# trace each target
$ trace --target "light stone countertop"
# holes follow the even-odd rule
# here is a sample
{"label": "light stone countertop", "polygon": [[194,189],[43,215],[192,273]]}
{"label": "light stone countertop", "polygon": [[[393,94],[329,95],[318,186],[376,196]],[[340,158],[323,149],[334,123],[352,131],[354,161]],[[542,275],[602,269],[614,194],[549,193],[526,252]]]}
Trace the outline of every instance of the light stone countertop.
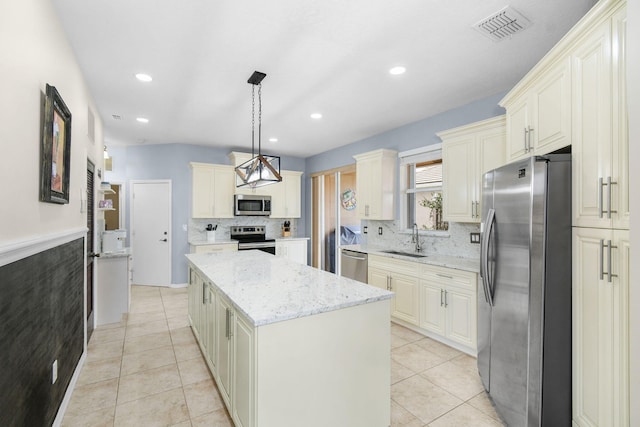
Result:
{"label": "light stone countertop", "polygon": [[284,241],[301,240],[308,240],[311,238],[307,237],[276,237],[275,240],[278,241]]}
{"label": "light stone countertop", "polygon": [[480,263],[479,259],[469,258],[463,258],[426,253],[427,256],[418,258],[396,254],[389,254],[382,251],[391,249],[367,245],[345,245],[340,248],[349,250],[404,260],[418,263],[438,266],[460,270],[478,273],[480,268]]}
{"label": "light stone countertop", "polygon": [[118,251],[108,252],[103,252],[99,254],[99,258],[109,258],[126,257],[131,256],[132,252],[130,247],[128,247]]}
{"label": "light stone countertop", "polygon": [[259,326],[383,300],[390,299],[393,293],[363,283],[291,261],[284,257],[278,257],[256,250],[248,251],[189,254],[185,255],[190,263],[217,288],[230,299],[234,306],[244,314],[255,326]]}

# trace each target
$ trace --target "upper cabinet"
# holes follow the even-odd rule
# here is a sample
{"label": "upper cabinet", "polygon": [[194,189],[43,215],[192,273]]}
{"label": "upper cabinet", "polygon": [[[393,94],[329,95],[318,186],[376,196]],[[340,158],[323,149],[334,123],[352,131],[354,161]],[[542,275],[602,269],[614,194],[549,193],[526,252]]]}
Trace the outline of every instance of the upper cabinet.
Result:
{"label": "upper cabinet", "polygon": [[270,192],[271,198],[271,218],[301,218],[301,178],[302,172],[294,171],[285,171],[281,171],[282,182],[263,187]]}
{"label": "upper cabinet", "polygon": [[515,90],[509,93],[500,103],[506,110],[507,141],[506,148],[506,159],[507,163],[529,156],[546,154],[571,144],[571,73],[570,60],[566,58],[555,63],[535,75],[526,77],[518,85]]}
{"label": "upper cabinet", "polygon": [[234,216],[233,205],[233,198],[235,185],[234,170],[232,166],[201,163],[196,163],[192,162],[190,165],[192,172],[192,201],[191,218],[231,218]]}
{"label": "upper cabinet", "polygon": [[397,166],[398,159],[396,151],[384,149],[380,149],[354,156],[356,161],[357,181],[357,211],[360,219],[383,220],[393,220],[395,216],[395,197]]}
{"label": "upper cabinet", "polygon": [[443,142],[442,150],[443,162],[443,212],[444,220],[455,222],[474,222],[479,223],[481,219],[481,203],[482,175],[486,172],[501,166],[505,163],[505,115],[438,133]]}
{"label": "upper cabinet", "polygon": [[626,103],[626,67],[625,56],[626,8],[621,8],[611,16],[592,28],[587,36],[580,40],[571,54],[573,85],[573,124],[576,143],[572,151],[574,156],[573,171],[574,188],[573,203],[573,226],[604,228],[629,229],[629,178],[628,129]]}

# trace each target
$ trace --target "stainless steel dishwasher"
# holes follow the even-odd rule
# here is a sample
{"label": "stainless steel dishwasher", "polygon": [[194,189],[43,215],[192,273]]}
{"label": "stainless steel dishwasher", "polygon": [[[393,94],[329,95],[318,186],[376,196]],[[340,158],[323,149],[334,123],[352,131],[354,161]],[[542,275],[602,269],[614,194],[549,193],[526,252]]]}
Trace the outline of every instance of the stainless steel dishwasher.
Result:
{"label": "stainless steel dishwasher", "polygon": [[347,277],[353,279],[366,283],[368,278],[368,254],[351,250],[341,249],[341,276]]}

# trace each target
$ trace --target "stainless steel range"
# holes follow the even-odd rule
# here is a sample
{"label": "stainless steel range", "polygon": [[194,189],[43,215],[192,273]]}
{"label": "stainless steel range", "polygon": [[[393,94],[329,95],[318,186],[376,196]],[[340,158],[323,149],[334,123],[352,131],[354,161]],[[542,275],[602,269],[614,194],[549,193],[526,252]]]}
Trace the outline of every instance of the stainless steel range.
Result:
{"label": "stainless steel range", "polygon": [[276,251],[275,239],[266,239],[265,226],[232,226],[230,229],[230,238],[239,241],[238,248],[239,251],[256,249],[275,255]]}

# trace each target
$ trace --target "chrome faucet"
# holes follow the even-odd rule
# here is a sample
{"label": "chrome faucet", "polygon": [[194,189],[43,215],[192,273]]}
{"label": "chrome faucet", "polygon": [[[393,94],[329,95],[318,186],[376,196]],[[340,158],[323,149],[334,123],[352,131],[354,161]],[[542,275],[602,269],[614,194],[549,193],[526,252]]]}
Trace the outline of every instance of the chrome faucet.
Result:
{"label": "chrome faucet", "polygon": [[418,231],[418,227],[416,223],[413,224],[412,235],[412,243],[415,243],[415,252],[419,252],[423,249],[422,248],[420,244]]}

